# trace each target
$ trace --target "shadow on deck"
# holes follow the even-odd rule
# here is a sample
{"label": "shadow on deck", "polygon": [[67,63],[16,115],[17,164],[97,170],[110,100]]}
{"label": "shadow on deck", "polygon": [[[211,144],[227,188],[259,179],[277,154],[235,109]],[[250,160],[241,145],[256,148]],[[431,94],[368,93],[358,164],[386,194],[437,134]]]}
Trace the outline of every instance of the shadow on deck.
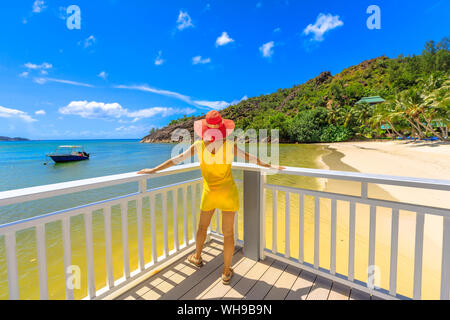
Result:
{"label": "shadow on deck", "polygon": [[175,300],[211,299],[290,300],[363,300],[378,299],[368,294],[318,276],[306,271],[270,258],[256,262],[243,256],[242,248],[236,247],[232,265],[235,273],[229,285],[223,285],[220,278],[223,266],[222,243],[213,240],[206,244],[202,255],[205,262],[203,267],[197,268],[187,261],[188,253],[175,262],[121,295],[116,299],[149,300]]}

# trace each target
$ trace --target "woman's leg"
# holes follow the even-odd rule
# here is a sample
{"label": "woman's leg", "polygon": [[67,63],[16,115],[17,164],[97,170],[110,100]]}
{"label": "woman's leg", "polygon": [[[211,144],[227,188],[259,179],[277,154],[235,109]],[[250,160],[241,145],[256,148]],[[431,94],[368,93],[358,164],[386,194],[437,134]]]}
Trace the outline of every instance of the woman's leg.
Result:
{"label": "woman's leg", "polygon": [[232,258],[234,251],[234,224],[235,212],[231,211],[222,211],[222,231],[224,238],[224,265],[223,274],[228,275],[230,266],[231,266]]}
{"label": "woman's leg", "polygon": [[206,239],[207,233],[208,228],[211,220],[212,215],[214,214],[214,210],[210,210],[212,211],[201,211],[199,225],[198,223],[198,228],[196,236],[196,253],[195,258],[200,260],[201,256],[201,252],[203,248],[203,245]]}

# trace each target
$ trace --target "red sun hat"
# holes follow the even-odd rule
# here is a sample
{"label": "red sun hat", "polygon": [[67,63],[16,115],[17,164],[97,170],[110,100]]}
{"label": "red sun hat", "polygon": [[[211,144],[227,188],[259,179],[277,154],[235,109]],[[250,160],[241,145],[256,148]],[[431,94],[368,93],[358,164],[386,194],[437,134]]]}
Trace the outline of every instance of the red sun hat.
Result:
{"label": "red sun hat", "polygon": [[206,115],[205,119],[198,120],[194,122],[194,132],[204,140],[209,141],[214,141],[218,137],[223,139],[230,134],[234,130],[235,126],[234,121],[227,119],[223,119],[217,110],[210,110]]}

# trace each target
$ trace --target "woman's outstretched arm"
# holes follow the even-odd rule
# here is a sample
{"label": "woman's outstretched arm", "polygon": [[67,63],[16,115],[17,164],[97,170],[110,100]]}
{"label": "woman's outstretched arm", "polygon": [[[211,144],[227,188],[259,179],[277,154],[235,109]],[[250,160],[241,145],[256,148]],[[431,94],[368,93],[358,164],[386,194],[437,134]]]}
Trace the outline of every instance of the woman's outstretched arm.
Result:
{"label": "woman's outstretched arm", "polygon": [[195,149],[194,145],[191,145],[188,150],[187,150],[183,153],[170,159],[155,167],[150,169],[143,169],[138,172],[138,174],[150,174],[170,167],[183,161],[187,158],[194,156]]}
{"label": "woman's outstretched arm", "polygon": [[285,167],[274,165],[269,164],[262,161],[257,157],[248,153],[248,152],[241,150],[235,143],[234,148],[234,152],[237,156],[250,162],[251,163],[255,163],[260,166],[271,168],[279,170],[285,169]]}

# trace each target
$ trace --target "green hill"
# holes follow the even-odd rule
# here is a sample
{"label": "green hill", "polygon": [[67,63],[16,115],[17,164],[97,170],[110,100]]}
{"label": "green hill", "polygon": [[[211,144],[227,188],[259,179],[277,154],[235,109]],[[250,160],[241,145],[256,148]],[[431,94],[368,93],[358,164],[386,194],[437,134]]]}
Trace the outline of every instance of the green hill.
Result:
{"label": "green hill", "polygon": [[[364,61],[358,65],[352,66],[333,76],[327,71],[304,83],[288,89],[280,89],[273,93],[247,99],[220,111],[222,117],[235,120],[236,128],[249,129],[279,129],[281,142],[327,142],[412,135],[419,138],[435,136],[442,140],[447,139],[450,114],[449,85],[450,64],[449,37],[437,43],[431,41],[427,42],[421,55],[413,56],[401,56],[391,59],[384,56]],[[172,131],[179,129],[187,129],[193,135],[193,122],[201,117],[186,117],[173,121],[166,127],[151,131],[149,135],[143,138],[141,142],[170,142]],[[371,105],[364,103],[356,104],[362,97],[379,96],[385,99],[384,103]]]}

